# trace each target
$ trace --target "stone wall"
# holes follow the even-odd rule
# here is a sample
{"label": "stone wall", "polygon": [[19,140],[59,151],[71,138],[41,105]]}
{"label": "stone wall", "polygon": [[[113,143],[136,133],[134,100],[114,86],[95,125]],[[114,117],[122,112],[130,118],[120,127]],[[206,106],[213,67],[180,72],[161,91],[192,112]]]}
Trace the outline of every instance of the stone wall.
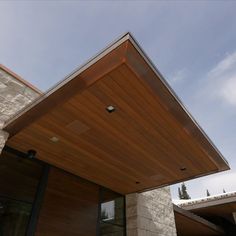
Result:
{"label": "stone wall", "polygon": [[5,67],[1,65],[0,66],[0,121],[1,125],[3,123],[15,114],[20,110],[37,98],[40,94],[40,91],[35,88],[31,85]]}
{"label": "stone wall", "polygon": [[6,142],[8,135],[7,133],[1,130],[5,122],[20,110],[37,98],[42,93],[17,75],[2,65],[0,65],[0,153]]}
{"label": "stone wall", "polygon": [[127,232],[127,236],[176,236],[176,231],[174,214],[170,191],[168,187],[164,187],[166,188],[162,188],[142,193],[137,193],[131,194],[126,196],[126,212]]}
{"label": "stone wall", "polygon": [[0,129],[0,155],[3,148],[4,147],[8,137],[8,133],[3,131]]}

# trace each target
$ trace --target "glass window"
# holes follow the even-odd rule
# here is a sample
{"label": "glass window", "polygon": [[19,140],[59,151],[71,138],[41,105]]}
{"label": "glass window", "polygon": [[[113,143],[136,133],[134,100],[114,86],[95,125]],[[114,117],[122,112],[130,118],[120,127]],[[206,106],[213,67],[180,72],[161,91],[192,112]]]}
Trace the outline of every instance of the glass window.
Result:
{"label": "glass window", "polygon": [[115,204],[114,200],[106,202],[105,202],[101,204],[101,219],[105,221],[114,220],[115,218]]}
{"label": "glass window", "polygon": [[101,191],[101,205],[100,226],[100,235],[103,236],[108,236],[112,235],[119,236],[125,236],[125,203],[124,196],[118,194],[106,189],[102,188]]}
{"label": "glass window", "polygon": [[35,161],[27,158],[23,158],[5,151],[3,151],[0,157],[0,236],[25,236],[27,231],[29,221],[33,204],[35,197],[42,170],[42,166],[41,163]]}

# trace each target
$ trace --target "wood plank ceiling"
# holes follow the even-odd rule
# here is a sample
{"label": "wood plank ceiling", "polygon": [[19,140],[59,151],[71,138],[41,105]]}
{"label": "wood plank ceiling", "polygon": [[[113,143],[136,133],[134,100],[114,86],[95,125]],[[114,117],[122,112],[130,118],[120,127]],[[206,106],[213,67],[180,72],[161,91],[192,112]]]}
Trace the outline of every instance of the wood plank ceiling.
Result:
{"label": "wood plank ceiling", "polygon": [[[25,152],[30,149],[37,150],[37,158],[117,192],[124,194],[153,188],[174,183],[199,176],[228,169],[228,165],[223,158],[203,132],[186,111],[160,75],[147,60],[132,37],[128,34],[119,40],[94,59],[74,73],[6,124],[5,129],[10,135],[7,145]],[[105,109],[110,105],[115,107],[115,112],[110,113]]]}

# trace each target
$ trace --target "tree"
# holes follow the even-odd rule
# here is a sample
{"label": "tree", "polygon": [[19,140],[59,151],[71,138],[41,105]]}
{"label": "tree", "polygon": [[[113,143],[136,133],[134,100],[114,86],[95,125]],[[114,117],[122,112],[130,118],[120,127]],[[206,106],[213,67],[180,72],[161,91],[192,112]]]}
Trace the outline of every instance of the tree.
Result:
{"label": "tree", "polygon": [[226,193],[225,189],[223,189],[223,193]]}
{"label": "tree", "polygon": [[181,185],[181,189],[179,186],[178,191],[179,199],[191,199],[191,198],[187,191],[187,187],[186,187],[185,183],[182,183]]}
{"label": "tree", "polygon": [[187,191],[187,188],[184,182],[183,182],[181,186],[182,196],[183,198],[181,199],[191,199],[191,198]]}
{"label": "tree", "polygon": [[211,195],[210,194],[208,190],[208,188],[206,191],[207,197]]}
{"label": "tree", "polygon": [[179,186],[178,189],[178,193],[179,199],[182,199],[182,193]]}
{"label": "tree", "polygon": [[101,213],[101,219],[104,220],[108,219],[108,212],[107,214],[106,210],[102,210]]}

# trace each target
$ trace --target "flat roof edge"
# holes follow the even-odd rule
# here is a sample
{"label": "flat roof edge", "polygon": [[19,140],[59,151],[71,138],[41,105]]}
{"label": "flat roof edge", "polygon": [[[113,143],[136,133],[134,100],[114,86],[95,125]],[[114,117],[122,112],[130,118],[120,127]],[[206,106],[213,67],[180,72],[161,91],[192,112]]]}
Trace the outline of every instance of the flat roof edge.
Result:
{"label": "flat roof edge", "polygon": [[125,42],[128,41],[134,46],[137,51],[147,64],[160,80],[171,95],[186,115],[191,120],[191,124],[199,130],[202,136],[207,142],[209,147],[217,154],[215,158],[211,158],[215,161],[218,170],[225,170],[229,169],[229,164],[224,157],[211,140],[192,116],[183,104],[181,100],[170,86],[163,76],[155,66],[132,35],[130,32],[124,34],[116,40],[110,44],[104,49],[102,50],[93,57],[76,69],[62,80],[57,83],[56,85],[51,88],[44,94],[22,110],[9,120],[5,123],[3,129],[7,128],[7,126],[14,122],[18,118],[31,109],[44,100],[56,91],[60,89],[70,81],[77,77],[80,74],[88,68],[93,65],[105,56]]}
{"label": "flat roof edge", "polygon": [[186,210],[192,210],[197,209],[210,207],[215,206],[222,205],[230,203],[236,202],[236,193],[232,194],[228,194],[222,195],[222,197],[219,196],[215,198],[214,197],[210,197],[203,200],[198,200],[194,201],[194,200],[189,202],[183,203],[178,204],[178,206]]}
{"label": "flat roof edge", "polygon": [[145,61],[150,67],[153,71],[159,78],[161,82],[162,82],[173,97],[183,110],[188,116],[204,137],[210,144],[215,150],[222,159],[225,165],[222,165],[221,170],[222,171],[230,169],[228,161],[225,158],[213,142],[205,132],[195,119],[188,110],[179,97],[171,87],[167,81],[161,73],[157,68],[149,57],[145,52],[137,41],[132,35],[131,33],[127,33],[129,34],[129,39],[132,44],[136,49]]}

